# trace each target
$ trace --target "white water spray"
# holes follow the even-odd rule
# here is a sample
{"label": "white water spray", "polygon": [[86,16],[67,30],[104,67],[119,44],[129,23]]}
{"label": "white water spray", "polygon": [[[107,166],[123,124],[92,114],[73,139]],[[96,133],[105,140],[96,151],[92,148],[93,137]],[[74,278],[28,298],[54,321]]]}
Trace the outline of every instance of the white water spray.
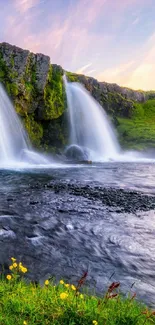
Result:
{"label": "white water spray", "polygon": [[90,151],[90,159],[95,160],[101,160],[116,159],[118,156],[120,151],[120,147],[115,134],[112,126],[103,108],[99,105],[82,85],[74,82],[72,83],[67,82],[66,76],[64,76],[64,81],[66,89],[68,108],[69,112],[70,126],[70,145],[77,145],[86,148]]}
{"label": "white water spray", "polygon": [[20,166],[28,164],[48,164],[49,160],[42,155],[38,153],[33,151],[25,130],[20,120],[17,115],[13,106],[2,85],[0,83],[0,166]]}

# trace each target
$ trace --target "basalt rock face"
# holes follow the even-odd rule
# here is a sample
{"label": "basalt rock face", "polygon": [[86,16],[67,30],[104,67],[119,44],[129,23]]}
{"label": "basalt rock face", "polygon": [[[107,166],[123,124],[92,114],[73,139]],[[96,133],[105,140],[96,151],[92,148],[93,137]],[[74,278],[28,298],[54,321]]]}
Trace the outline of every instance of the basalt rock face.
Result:
{"label": "basalt rock face", "polygon": [[[31,140],[35,146],[40,147],[49,148],[54,146],[54,139],[51,134],[52,132],[55,137],[56,146],[60,147],[66,143],[66,127],[64,122],[63,124],[63,118],[65,110],[65,93],[62,80],[63,70],[59,65],[50,65],[50,58],[42,54],[34,54],[27,50],[23,50],[15,46],[12,46],[6,43],[0,43],[0,80],[4,85],[7,91],[14,103],[17,112],[22,118]],[[51,147],[46,135],[49,134],[49,138],[52,138]],[[57,125],[57,133],[55,129]]]}
{"label": "basalt rock face", "polygon": [[[13,101],[16,111],[22,118],[31,140],[34,146],[43,148],[49,150],[61,149],[68,143],[68,127],[66,115],[66,96],[62,78],[64,71],[60,66],[50,63],[50,58],[42,54],[34,54],[28,51],[6,43],[0,43],[0,80],[4,85],[9,95]],[[143,104],[146,100],[155,98],[155,92],[150,92],[134,91],[130,89],[123,88],[115,84],[109,84],[105,82],[99,82],[93,78],[88,77],[67,72],[68,80],[81,82],[92,95],[104,108],[114,122],[116,127],[119,126],[119,118],[125,118],[130,119],[137,108],[137,103]]]}

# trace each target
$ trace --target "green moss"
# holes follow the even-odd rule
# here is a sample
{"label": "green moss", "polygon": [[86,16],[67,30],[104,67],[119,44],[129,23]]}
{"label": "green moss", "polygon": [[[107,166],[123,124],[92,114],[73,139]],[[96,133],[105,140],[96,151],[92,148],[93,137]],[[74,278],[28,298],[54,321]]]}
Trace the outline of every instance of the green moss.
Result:
{"label": "green moss", "polygon": [[45,147],[46,144],[48,147],[49,148],[53,147],[53,148],[57,147],[57,149],[64,148],[65,144],[66,146],[68,142],[69,132],[68,127],[67,118],[65,114],[64,114],[58,118],[51,121],[44,121],[42,122],[44,133],[43,131],[42,145]]}
{"label": "green moss", "polygon": [[44,98],[45,108],[43,112],[43,119],[46,120],[50,120],[55,119],[62,115],[65,109],[64,98],[64,93],[62,75],[61,71],[58,69],[53,69],[52,65],[51,64],[48,76],[48,80],[46,86],[44,90]]}
{"label": "green moss", "polygon": [[7,81],[6,86],[7,92],[14,97],[16,97],[18,94],[19,93],[17,84],[13,83],[8,83]]}
{"label": "green moss", "polygon": [[32,114],[30,115],[27,114],[23,120],[25,127],[29,135],[30,140],[34,146],[39,147],[40,145],[43,134],[43,130],[42,125],[34,120],[34,116]]}
{"label": "green moss", "polygon": [[2,53],[0,51],[0,82],[5,83],[5,80],[7,72],[7,68],[4,60],[3,57]]}
{"label": "green moss", "polygon": [[66,75],[67,77],[70,82],[78,82],[79,80],[78,79],[78,75],[74,73],[68,72],[67,70]]}
{"label": "green moss", "polygon": [[14,55],[12,54],[10,58],[10,62],[13,69],[14,66]]}

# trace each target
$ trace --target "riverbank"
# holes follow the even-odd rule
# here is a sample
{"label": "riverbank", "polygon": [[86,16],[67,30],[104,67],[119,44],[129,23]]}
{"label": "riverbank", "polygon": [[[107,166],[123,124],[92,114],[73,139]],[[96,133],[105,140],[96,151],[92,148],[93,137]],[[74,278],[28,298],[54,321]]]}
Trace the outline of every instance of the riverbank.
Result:
{"label": "riverbank", "polygon": [[12,258],[12,262],[9,267],[9,273],[1,277],[0,284],[0,293],[1,297],[0,308],[0,325],[12,325],[16,323],[16,325],[74,325],[104,325],[102,324],[111,325],[122,324],[126,325],[151,324],[155,323],[155,312],[147,309],[144,305],[140,304],[135,300],[136,294],[131,292],[125,297],[123,298],[120,293],[120,282],[114,282],[108,286],[102,298],[94,295],[90,295],[88,290],[83,289],[87,276],[87,272],[83,274],[83,275],[76,284],[66,283],[62,280],[56,285],[53,280],[46,279],[42,285],[42,286],[36,283],[27,283],[23,276],[29,271],[26,267],[16,261],[16,259]]}

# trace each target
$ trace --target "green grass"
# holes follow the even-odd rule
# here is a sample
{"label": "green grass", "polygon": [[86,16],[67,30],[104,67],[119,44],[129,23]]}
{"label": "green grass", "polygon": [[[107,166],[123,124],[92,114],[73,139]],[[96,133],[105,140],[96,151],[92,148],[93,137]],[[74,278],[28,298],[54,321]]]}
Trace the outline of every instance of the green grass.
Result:
{"label": "green grass", "polygon": [[117,129],[119,136],[120,141],[123,146],[128,148],[139,149],[144,149],[149,147],[151,148],[155,147],[155,100],[148,100],[147,102],[140,104],[134,104],[134,108],[132,116],[130,119],[122,118],[118,118],[119,125],[118,125]]}
{"label": "green grass", "polygon": [[113,283],[108,289],[103,297],[92,296],[83,292],[80,292],[86,278],[86,274],[78,281],[76,285],[66,284],[62,281],[56,285],[51,281],[45,281],[43,286],[33,284],[25,281],[22,276],[27,270],[22,266],[14,264],[15,265],[10,272],[12,278],[7,280],[8,276],[2,276],[0,283],[0,324],[3,325],[55,325],[104,325],[122,325],[155,324],[154,312],[150,311],[144,306],[135,301],[135,295],[123,298],[119,292],[119,283]]}

